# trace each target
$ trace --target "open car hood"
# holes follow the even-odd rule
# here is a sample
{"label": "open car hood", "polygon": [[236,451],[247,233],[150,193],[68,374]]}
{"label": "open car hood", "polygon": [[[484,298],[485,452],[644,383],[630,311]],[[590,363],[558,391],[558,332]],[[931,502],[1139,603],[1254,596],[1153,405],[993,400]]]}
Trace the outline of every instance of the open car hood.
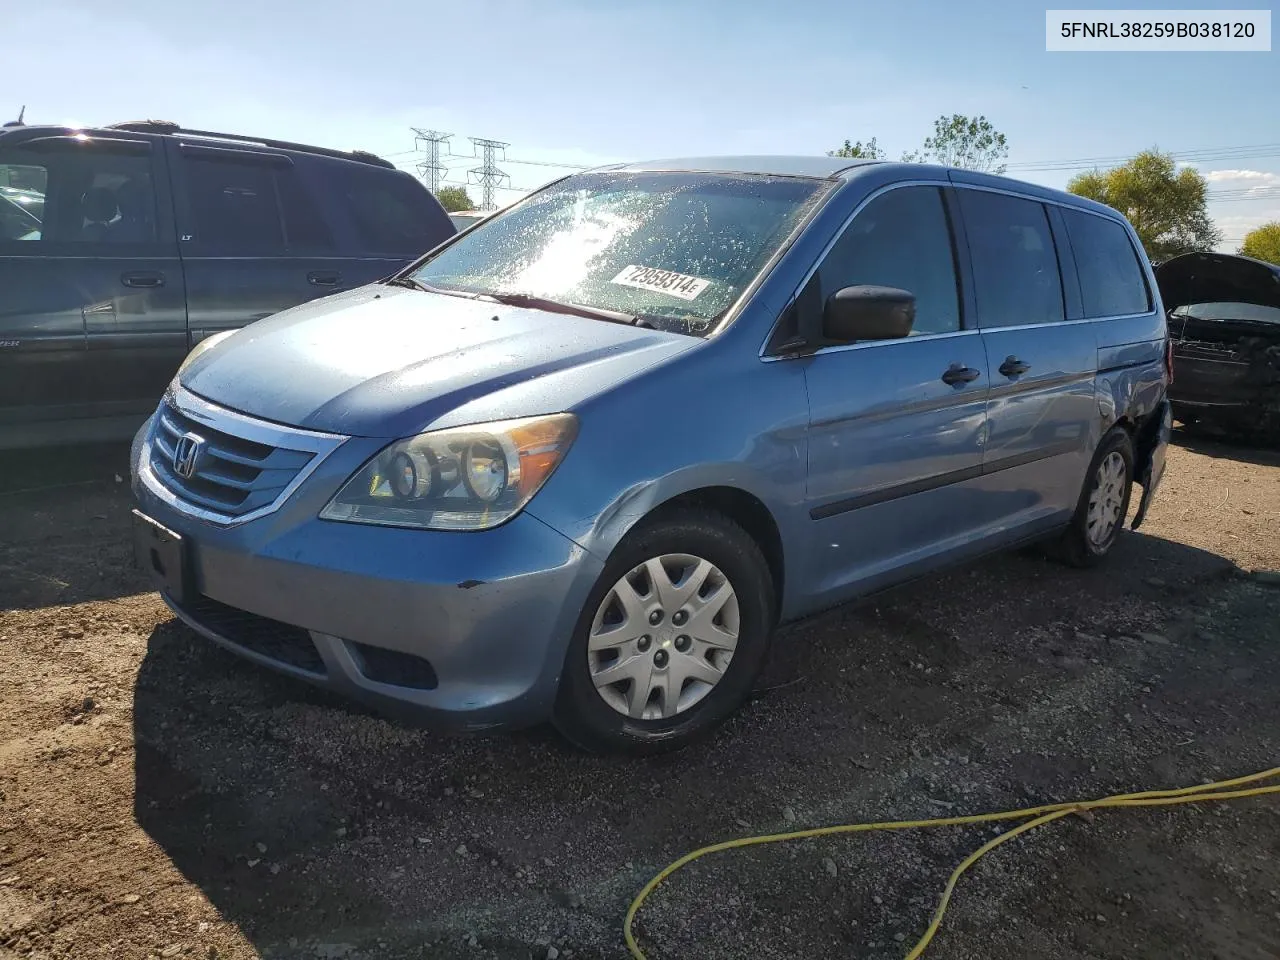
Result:
{"label": "open car hood", "polygon": [[1175,257],[1160,264],[1154,271],[1166,311],[1191,304],[1214,303],[1248,303],[1280,310],[1280,267],[1247,257],[1213,253],[1190,253]]}

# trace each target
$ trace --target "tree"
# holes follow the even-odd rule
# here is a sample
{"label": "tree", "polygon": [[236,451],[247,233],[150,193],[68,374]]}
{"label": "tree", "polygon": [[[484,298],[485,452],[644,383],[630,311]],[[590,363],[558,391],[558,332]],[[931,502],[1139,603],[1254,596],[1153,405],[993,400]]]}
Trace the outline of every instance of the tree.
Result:
{"label": "tree", "polygon": [[1248,256],[1274,264],[1280,265],[1280,221],[1273,221],[1260,226],[1247,233],[1239,250],[1240,255]]}
{"label": "tree", "polygon": [[881,160],[885,158],[885,152],[878,146],[876,137],[872,137],[865,144],[861,141],[852,142],[846,138],[842,147],[834,151],[828,151],[828,156],[843,158],[855,158]]}
{"label": "tree", "polygon": [[944,165],[997,174],[1005,172],[1004,158],[1008,155],[1007,137],[993,127],[985,116],[969,117],[957,114],[949,117],[941,116],[935,122],[933,135],[925,139],[921,152],[904,154],[903,159],[907,161],[932,161]]}
{"label": "tree", "polygon": [[475,205],[464,187],[460,186],[447,186],[439,189],[436,193],[436,197],[447,212],[455,212],[475,209]]}
{"label": "tree", "polygon": [[1206,210],[1206,180],[1195,169],[1188,167],[1179,170],[1172,156],[1152,149],[1139,154],[1126,164],[1107,170],[1095,170],[1076,176],[1066,185],[1069,191],[1105,204],[1123,213],[1134,227],[1151,261],[1158,262],[1183,253],[1210,250],[1222,239]]}

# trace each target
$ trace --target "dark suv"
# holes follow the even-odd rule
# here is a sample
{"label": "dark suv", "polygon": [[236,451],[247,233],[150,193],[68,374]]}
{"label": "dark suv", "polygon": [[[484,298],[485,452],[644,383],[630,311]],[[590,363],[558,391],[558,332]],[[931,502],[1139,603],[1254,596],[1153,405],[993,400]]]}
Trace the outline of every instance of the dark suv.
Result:
{"label": "dark suv", "polygon": [[239,327],[312,298],[365,284],[389,275],[457,232],[441,206],[415,178],[370,153],[327,150],[293,143],[184,129],[173,123],[146,121],[92,129],[34,126],[0,130],[0,448],[93,439],[128,438],[148,415],[192,345],[212,334]]}

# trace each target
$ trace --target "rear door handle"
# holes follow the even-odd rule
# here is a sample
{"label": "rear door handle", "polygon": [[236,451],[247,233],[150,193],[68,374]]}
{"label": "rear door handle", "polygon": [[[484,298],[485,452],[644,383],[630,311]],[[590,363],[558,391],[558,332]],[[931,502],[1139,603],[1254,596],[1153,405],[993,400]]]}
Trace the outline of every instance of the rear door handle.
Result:
{"label": "rear door handle", "polygon": [[941,380],[948,385],[957,386],[971,382],[979,378],[982,374],[978,369],[958,364],[952,364],[942,375]]}
{"label": "rear door handle", "polygon": [[122,284],[127,287],[140,288],[154,288],[163,287],[165,283],[164,274],[144,272],[131,272],[122,274],[120,278]]}
{"label": "rear door handle", "polygon": [[1020,376],[1025,373],[1030,369],[1030,365],[1011,355],[1007,357],[998,369],[1001,374],[1008,378],[1014,378]]}
{"label": "rear door handle", "polygon": [[311,285],[320,286],[337,286],[341,281],[341,276],[339,272],[335,271],[312,271],[307,274],[307,280]]}

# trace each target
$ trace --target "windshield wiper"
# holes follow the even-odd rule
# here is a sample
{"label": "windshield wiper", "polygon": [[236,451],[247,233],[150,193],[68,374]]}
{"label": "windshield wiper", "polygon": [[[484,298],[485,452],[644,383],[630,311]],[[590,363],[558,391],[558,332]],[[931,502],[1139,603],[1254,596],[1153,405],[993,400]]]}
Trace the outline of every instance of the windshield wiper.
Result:
{"label": "windshield wiper", "polygon": [[562,301],[524,293],[498,292],[481,294],[476,298],[489,300],[507,305],[580,316],[628,325],[649,326],[641,317],[627,313]]}
{"label": "windshield wiper", "polygon": [[475,299],[475,294],[457,290],[435,287],[424,283],[410,276],[394,277],[384,281],[385,285],[395,286],[418,290],[424,292]]}
{"label": "windshield wiper", "polygon": [[411,277],[407,276],[394,276],[383,281],[385,285],[409,288],[424,291],[428,290],[425,285]]}
{"label": "windshield wiper", "polygon": [[531,294],[510,292],[473,292],[431,286],[409,276],[386,279],[385,284],[468,299],[495,302],[506,305],[579,316],[650,329],[658,329],[648,315],[637,315],[543,297]]}

